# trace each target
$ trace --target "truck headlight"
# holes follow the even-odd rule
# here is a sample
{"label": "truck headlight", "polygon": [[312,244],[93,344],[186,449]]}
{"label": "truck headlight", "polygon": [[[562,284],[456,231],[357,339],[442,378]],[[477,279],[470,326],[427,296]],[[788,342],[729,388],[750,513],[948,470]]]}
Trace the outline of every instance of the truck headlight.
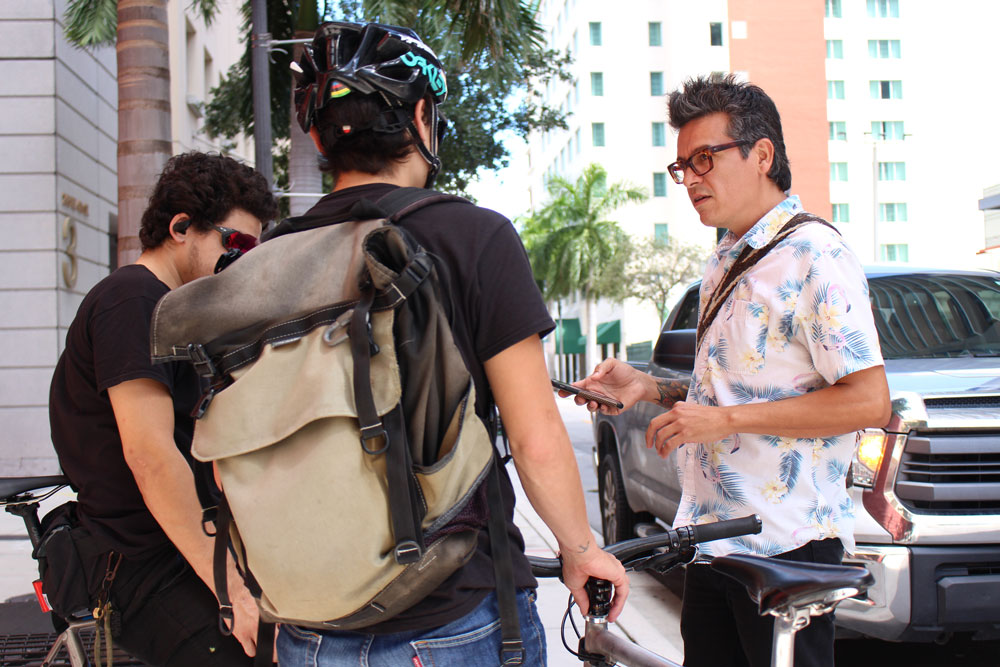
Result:
{"label": "truck headlight", "polygon": [[887,433],[882,429],[866,429],[862,434],[861,439],[855,451],[852,463],[852,475],[854,485],[866,488],[872,488],[875,477],[883,458],[887,442]]}

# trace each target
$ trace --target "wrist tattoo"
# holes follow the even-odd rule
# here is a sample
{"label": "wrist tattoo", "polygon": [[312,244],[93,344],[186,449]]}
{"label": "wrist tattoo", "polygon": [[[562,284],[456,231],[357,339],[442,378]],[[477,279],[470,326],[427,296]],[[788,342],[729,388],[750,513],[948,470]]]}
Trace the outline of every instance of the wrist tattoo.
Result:
{"label": "wrist tattoo", "polygon": [[590,546],[589,542],[582,545],[578,546],[578,553],[584,553],[588,551]]}
{"label": "wrist tattoo", "polygon": [[689,384],[689,380],[656,379],[656,386],[658,393],[657,403],[664,407],[670,408],[674,403],[685,400],[688,392]]}

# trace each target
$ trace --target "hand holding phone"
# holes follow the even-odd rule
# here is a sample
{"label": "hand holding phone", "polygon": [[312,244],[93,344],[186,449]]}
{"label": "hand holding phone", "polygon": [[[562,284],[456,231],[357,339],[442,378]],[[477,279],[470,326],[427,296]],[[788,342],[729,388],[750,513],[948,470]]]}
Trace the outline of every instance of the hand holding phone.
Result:
{"label": "hand holding phone", "polygon": [[624,408],[624,404],[609,396],[596,392],[579,388],[551,378],[551,384],[555,389],[568,392],[590,401],[596,402],[602,405],[620,410]]}

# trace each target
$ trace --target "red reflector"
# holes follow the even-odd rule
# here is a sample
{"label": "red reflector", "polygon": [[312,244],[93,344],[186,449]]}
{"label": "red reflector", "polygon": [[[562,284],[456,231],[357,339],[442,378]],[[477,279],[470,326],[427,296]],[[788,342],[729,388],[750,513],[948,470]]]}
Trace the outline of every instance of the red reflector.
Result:
{"label": "red reflector", "polygon": [[42,580],[34,580],[33,586],[36,596],[38,602],[42,612],[45,613],[51,612],[51,609],[48,604],[47,599],[42,589]]}

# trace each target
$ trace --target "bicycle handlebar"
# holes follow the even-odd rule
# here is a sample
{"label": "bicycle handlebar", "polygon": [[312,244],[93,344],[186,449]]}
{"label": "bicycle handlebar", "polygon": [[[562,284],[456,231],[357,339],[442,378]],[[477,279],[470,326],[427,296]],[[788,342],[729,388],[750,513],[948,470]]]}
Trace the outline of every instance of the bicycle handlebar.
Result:
{"label": "bicycle handlebar", "polygon": [[[754,514],[745,517],[706,524],[684,526],[677,529],[668,529],[663,533],[646,537],[627,540],[606,546],[604,550],[618,558],[623,563],[640,556],[650,554],[658,548],[667,547],[669,551],[676,551],[699,543],[761,532],[762,524],[758,515]],[[535,577],[560,577],[562,573],[562,563],[560,559],[534,556],[527,556]]]}

